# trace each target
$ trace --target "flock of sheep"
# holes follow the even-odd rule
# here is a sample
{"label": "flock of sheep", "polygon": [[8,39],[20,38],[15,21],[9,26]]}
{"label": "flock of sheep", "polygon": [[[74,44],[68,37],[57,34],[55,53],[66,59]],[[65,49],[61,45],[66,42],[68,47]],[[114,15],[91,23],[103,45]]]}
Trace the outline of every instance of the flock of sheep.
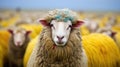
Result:
{"label": "flock of sheep", "polygon": [[106,13],[100,13],[96,14],[92,13],[84,13],[80,12],[80,13],[67,9],[56,9],[51,11],[45,12],[44,11],[38,12],[31,12],[27,11],[23,12],[24,11],[17,12],[13,11],[9,12],[1,11],[0,14],[0,67],[120,67],[120,15],[117,13],[114,14],[110,13],[104,14]]}

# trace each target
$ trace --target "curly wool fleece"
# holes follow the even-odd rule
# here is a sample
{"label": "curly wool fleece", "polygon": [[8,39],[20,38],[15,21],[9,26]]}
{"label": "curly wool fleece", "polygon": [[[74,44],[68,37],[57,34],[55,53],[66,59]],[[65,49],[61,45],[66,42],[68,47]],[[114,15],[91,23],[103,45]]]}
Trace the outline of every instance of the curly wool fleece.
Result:
{"label": "curly wool fleece", "polygon": [[58,21],[62,21],[67,22],[68,20],[72,21],[73,24],[75,24],[77,20],[78,18],[79,20],[79,18],[76,13],[68,9],[56,9],[52,11],[47,12],[49,13],[45,16],[45,18],[48,22],[49,24],[52,19],[56,19]]}

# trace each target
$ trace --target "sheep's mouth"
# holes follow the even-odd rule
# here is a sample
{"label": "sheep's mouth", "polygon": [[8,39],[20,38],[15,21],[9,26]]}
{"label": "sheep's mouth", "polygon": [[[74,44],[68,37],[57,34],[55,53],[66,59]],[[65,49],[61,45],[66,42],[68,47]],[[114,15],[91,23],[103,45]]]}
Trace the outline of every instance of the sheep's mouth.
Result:
{"label": "sheep's mouth", "polygon": [[58,42],[56,43],[58,44],[64,44],[64,42],[60,42],[62,41]]}
{"label": "sheep's mouth", "polygon": [[65,46],[65,42],[59,41],[61,42],[55,42],[55,45],[59,47],[64,47]]}

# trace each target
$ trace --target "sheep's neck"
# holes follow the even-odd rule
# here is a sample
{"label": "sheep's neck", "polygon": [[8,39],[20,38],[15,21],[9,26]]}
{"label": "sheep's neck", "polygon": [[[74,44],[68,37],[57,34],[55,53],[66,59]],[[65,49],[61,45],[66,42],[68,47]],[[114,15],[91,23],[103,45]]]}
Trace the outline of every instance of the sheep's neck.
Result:
{"label": "sheep's neck", "polygon": [[26,48],[28,43],[29,43],[30,40],[27,36],[24,43],[23,42],[23,46],[19,47],[16,47],[13,41],[13,37],[11,37],[10,40],[9,49],[8,53],[11,54],[9,55],[13,57],[11,58],[17,58],[18,59],[23,58],[25,51]]}
{"label": "sheep's neck", "polygon": [[[77,45],[76,47],[69,48],[71,47],[65,46],[67,47],[58,47],[56,46],[54,50],[51,46],[51,48],[47,48],[49,47],[45,45],[46,46],[41,46],[41,47],[40,51],[39,49],[40,53],[38,56],[37,60],[39,60],[38,64],[48,67],[50,66],[51,67],[56,66],[57,67],[59,64],[59,67],[62,67],[68,65],[66,66],[70,65],[72,67],[76,67],[80,66],[80,65],[79,61],[81,61],[80,55],[82,58],[82,49],[79,47],[82,47]],[[75,65],[78,64],[79,64],[79,65]]]}
{"label": "sheep's neck", "polygon": [[53,43],[53,49],[57,48],[56,47],[55,43],[54,45]]}

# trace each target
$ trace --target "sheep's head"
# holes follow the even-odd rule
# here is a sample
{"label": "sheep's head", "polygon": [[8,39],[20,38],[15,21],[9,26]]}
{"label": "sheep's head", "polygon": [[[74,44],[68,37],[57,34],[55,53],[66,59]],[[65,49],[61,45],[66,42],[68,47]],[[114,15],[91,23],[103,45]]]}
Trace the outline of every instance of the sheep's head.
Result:
{"label": "sheep's head", "polygon": [[19,47],[22,46],[26,39],[27,36],[28,38],[28,35],[32,32],[30,31],[26,31],[25,29],[19,28],[17,28],[13,30],[11,29],[9,29],[8,32],[12,35],[13,41],[16,47],[17,46]]}
{"label": "sheep's head", "polygon": [[61,10],[57,10],[54,14],[54,12],[53,10],[53,14],[51,14],[52,10],[49,14],[50,14],[49,19],[50,19],[52,20],[48,20],[48,18],[44,18],[39,20],[40,22],[43,26],[48,26],[46,27],[51,28],[52,38],[56,46],[65,46],[69,38],[69,36],[72,29],[73,31],[73,29],[78,27],[84,22],[80,20],[77,20],[79,19],[75,16],[77,16],[73,11],[66,9],[68,10],[63,9]]}
{"label": "sheep's head", "polygon": [[111,27],[103,27],[105,28],[100,28],[96,31],[99,33],[101,33],[109,36],[113,38],[114,38],[117,33],[116,32],[111,30]]}

